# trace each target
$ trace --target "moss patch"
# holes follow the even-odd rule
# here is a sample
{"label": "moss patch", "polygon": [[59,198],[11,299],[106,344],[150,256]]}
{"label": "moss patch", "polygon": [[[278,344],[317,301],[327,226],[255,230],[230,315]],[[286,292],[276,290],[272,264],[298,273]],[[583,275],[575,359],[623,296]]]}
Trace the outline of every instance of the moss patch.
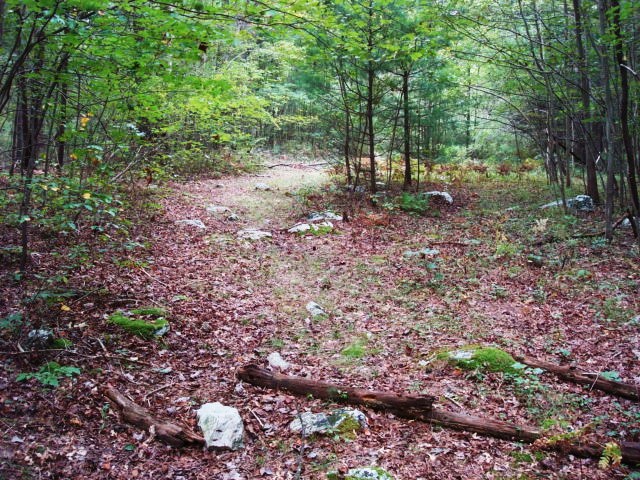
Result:
{"label": "moss patch", "polygon": [[511,355],[504,351],[494,347],[465,346],[459,349],[440,353],[437,357],[466,370],[486,370],[492,372],[515,373],[517,372],[513,365],[517,363]]}
{"label": "moss patch", "polygon": [[65,349],[69,348],[73,346],[73,342],[67,339],[63,338],[57,338],[53,340],[52,344],[52,348],[59,349]]}
{"label": "moss patch", "polygon": [[118,311],[109,316],[107,321],[122,328],[130,333],[146,339],[162,336],[168,329],[169,323],[164,316],[166,313],[164,309],[155,307],[142,307],[144,308],[135,309],[128,312]]}

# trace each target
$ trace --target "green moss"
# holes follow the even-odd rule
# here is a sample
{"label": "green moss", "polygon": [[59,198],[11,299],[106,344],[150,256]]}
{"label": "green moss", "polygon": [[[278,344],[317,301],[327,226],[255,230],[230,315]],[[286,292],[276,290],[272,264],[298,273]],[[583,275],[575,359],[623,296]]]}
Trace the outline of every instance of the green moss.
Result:
{"label": "green moss", "polygon": [[73,342],[67,339],[63,338],[57,338],[53,340],[52,344],[52,348],[59,349],[65,349],[69,348],[73,346]]}
{"label": "green moss", "polygon": [[130,333],[143,338],[151,338],[161,335],[169,325],[168,321],[160,315],[164,314],[164,310],[156,308],[143,308],[130,311],[132,315],[143,316],[156,316],[155,320],[146,320],[127,315],[123,312],[119,311],[114,313],[108,318],[108,322],[119,326]]}
{"label": "green moss", "polygon": [[363,339],[359,339],[359,340],[351,344],[342,350],[341,353],[344,356],[351,359],[358,359],[364,357],[366,354],[366,341]]}
{"label": "green moss", "polygon": [[497,348],[489,347],[466,346],[459,349],[440,353],[438,357],[456,365],[461,368],[468,370],[486,370],[492,372],[517,373],[517,369],[512,366],[517,363],[511,355]]}
{"label": "green moss", "polygon": [[131,310],[131,314],[142,316],[146,316],[163,317],[167,315],[167,313],[165,309],[158,307],[143,307]]}

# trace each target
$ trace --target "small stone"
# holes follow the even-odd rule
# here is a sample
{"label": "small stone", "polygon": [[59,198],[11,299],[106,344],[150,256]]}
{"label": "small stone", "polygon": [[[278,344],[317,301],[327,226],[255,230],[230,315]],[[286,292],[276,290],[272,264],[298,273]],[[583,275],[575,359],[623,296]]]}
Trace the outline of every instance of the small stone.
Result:
{"label": "small stone", "polygon": [[54,334],[52,330],[46,329],[38,329],[34,330],[31,330],[28,334],[25,346],[31,350],[42,349],[49,347],[53,343],[54,339]]}
{"label": "small stone", "polygon": [[185,220],[180,220],[176,221],[176,223],[188,226],[191,226],[200,229],[206,229],[206,227],[202,221],[198,219],[183,219]]}
{"label": "small stone", "polygon": [[311,315],[315,317],[315,316],[326,315],[326,313],[322,307],[318,304],[312,301],[308,303],[307,302],[306,309]]}
{"label": "small stone", "polygon": [[237,409],[232,407],[226,406],[218,402],[204,404],[197,412],[198,420],[198,425],[202,430],[206,445],[209,448],[235,450],[243,448],[243,440],[244,428],[242,420]]}
{"label": "small stone", "polygon": [[453,204],[453,199],[451,195],[447,192],[435,191],[431,191],[429,192],[425,192],[423,195],[426,197],[437,197],[442,199],[449,204]]}
{"label": "small stone", "polygon": [[417,251],[405,251],[402,255],[406,258],[411,258],[416,257],[425,258],[429,256],[434,256],[439,254],[440,253],[438,249],[425,248]]}
{"label": "small stone", "polygon": [[356,429],[366,428],[368,424],[366,416],[361,411],[354,409],[340,409],[329,413],[320,413],[304,412],[300,414],[290,423],[289,427],[291,431],[300,433],[306,437],[318,433],[349,433]]}
{"label": "small stone", "polygon": [[237,215],[238,214],[232,213],[225,218],[229,221],[237,221],[241,218]]}
{"label": "small stone", "polygon": [[215,188],[223,188],[225,185],[221,183],[217,183],[215,186]]}
{"label": "small stone", "polygon": [[279,352],[273,352],[268,355],[267,359],[269,364],[272,368],[278,368],[282,370],[286,370],[290,367],[289,363],[283,359]]}
{"label": "small stone", "polygon": [[300,223],[295,225],[287,230],[290,233],[302,233],[311,230],[311,226],[307,223]]}
{"label": "small stone", "polygon": [[244,229],[246,230],[241,230],[237,232],[237,236],[242,239],[251,240],[255,241],[260,240],[267,238],[271,238],[272,236],[271,232],[254,229]]}
{"label": "small stone", "polygon": [[271,190],[271,186],[265,183],[257,183],[255,184],[255,188],[256,190],[265,191],[269,191]]}
{"label": "small stone", "polygon": [[350,469],[345,477],[344,476],[345,480],[394,480],[393,476],[383,469],[379,467],[360,467],[358,468]]}
{"label": "small stone", "polygon": [[218,214],[230,212],[232,211],[227,207],[218,205],[209,205],[206,207],[206,211],[212,214]]}

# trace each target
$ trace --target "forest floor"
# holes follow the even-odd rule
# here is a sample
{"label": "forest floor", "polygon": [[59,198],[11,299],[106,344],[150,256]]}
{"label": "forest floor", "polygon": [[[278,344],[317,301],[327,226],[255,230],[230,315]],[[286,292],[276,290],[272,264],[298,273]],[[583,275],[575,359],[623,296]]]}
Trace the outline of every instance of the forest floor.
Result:
{"label": "forest floor", "polygon": [[[412,215],[347,195],[321,168],[301,164],[266,169],[259,174],[173,184],[138,194],[143,214],[132,213],[129,239],[112,236],[69,245],[66,238],[41,238],[34,243],[37,276],[3,284],[0,304],[2,365],[0,376],[0,478],[162,478],[181,479],[326,478],[326,472],[376,464],[400,479],[633,478],[625,465],[599,468],[597,460],[537,451],[530,446],[442,428],[365,409],[370,425],[352,440],[333,435],[302,438],[287,426],[302,411],[328,411],[327,403],[239,384],[234,372],[245,363],[267,365],[266,356],[277,351],[291,366],[285,373],[366,389],[435,395],[442,409],[546,428],[552,433],[585,429],[584,439],[599,441],[640,440],[640,407],[635,403],[564,382],[541,371],[512,376],[497,372],[462,370],[436,358],[439,352],[468,345],[496,346],[511,353],[579,367],[640,385],[640,271],[630,232],[619,228],[612,246],[593,238],[571,238],[576,234],[598,231],[602,225],[599,212],[576,217],[538,207],[552,199],[543,180],[533,175],[495,179],[474,175],[456,186],[434,176],[431,188],[451,192],[454,204],[432,202],[424,216]],[[216,401],[238,408],[245,424],[245,449],[232,452],[212,452],[193,447],[172,448],[122,421],[102,393],[108,382],[157,416],[185,423],[197,432],[195,412],[202,404]],[[105,321],[114,311],[145,306],[164,307],[169,313],[171,331],[159,340],[146,340],[127,334]],[[65,350],[20,353],[15,338],[37,327],[46,327],[74,343]],[[309,214],[328,210],[349,216],[329,234],[300,236],[286,231]],[[81,369],[80,375],[61,379],[58,388],[43,387],[36,378],[17,383],[19,373],[36,372],[47,360]],[[237,232],[248,227],[271,231],[273,238],[257,241],[239,240]],[[235,222],[206,210],[209,205],[225,206],[239,216]],[[328,314],[313,318],[304,306],[316,301]],[[10,333],[10,314],[23,311],[23,325]],[[439,250],[425,257],[405,255],[427,247]],[[5,263],[1,277],[8,280],[16,264]],[[201,219],[204,229],[178,222]],[[256,190],[256,183],[269,183],[271,191]]]}

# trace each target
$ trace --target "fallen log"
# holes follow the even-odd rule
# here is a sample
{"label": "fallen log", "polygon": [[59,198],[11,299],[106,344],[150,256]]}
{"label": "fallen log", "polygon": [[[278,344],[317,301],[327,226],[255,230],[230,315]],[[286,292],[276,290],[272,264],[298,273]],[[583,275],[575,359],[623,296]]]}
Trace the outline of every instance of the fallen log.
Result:
{"label": "fallen log", "polygon": [[[599,444],[562,440],[547,439],[541,431],[535,428],[497,420],[451,412],[435,408],[432,404],[434,396],[420,396],[398,395],[387,392],[374,392],[317,381],[304,378],[273,373],[250,363],[238,369],[237,375],[239,379],[256,386],[285,391],[293,394],[335,401],[339,403],[344,403],[367,406],[375,409],[390,411],[401,417],[419,420],[449,428],[477,433],[487,436],[508,440],[514,440],[531,444],[535,442],[537,448],[573,454],[577,456],[600,458],[605,448]],[[640,442],[619,442],[623,462],[640,465]],[[409,399],[420,399],[418,405]]]}
{"label": "fallen log", "polygon": [[434,400],[434,396],[398,395],[393,393],[372,391],[310,380],[305,378],[287,376],[271,372],[252,364],[238,368],[237,374],[238,378],[253,385],[274,389],[282,389],[294,394],[305,396],[311,395],[315,398],[329,400],[339,403],[344,403],[367,406],[373,409],[390,411],[400,416],[407,416],[411,418],[420,412],[427,412],[431,410]]}
{"label": "fallen log", "polygon": [[147,410],[128,399],[111,385],[107,385],[103,394],[117,405],[121,412],[122,417],[124,421],[147,431],[153,431],[155,436],[160,440],[166,443],[174,446],[195,445],[204,445],[204,438],[190,431],[187,426],[182,426],[155,418]]}
{"label": "fallen log", "polygon": [[590,373],[579,370],[571,366],[562,366],[529,357],[521,357],[515,356],[516,360],[519,362],[535,368],[541,368],[554,374],[564,380],[583,385],[588,385],[593,389],[600,390],[610,394],[636,401],[640,401],[640,386],[606,379],[599,376],[599,374]]}

